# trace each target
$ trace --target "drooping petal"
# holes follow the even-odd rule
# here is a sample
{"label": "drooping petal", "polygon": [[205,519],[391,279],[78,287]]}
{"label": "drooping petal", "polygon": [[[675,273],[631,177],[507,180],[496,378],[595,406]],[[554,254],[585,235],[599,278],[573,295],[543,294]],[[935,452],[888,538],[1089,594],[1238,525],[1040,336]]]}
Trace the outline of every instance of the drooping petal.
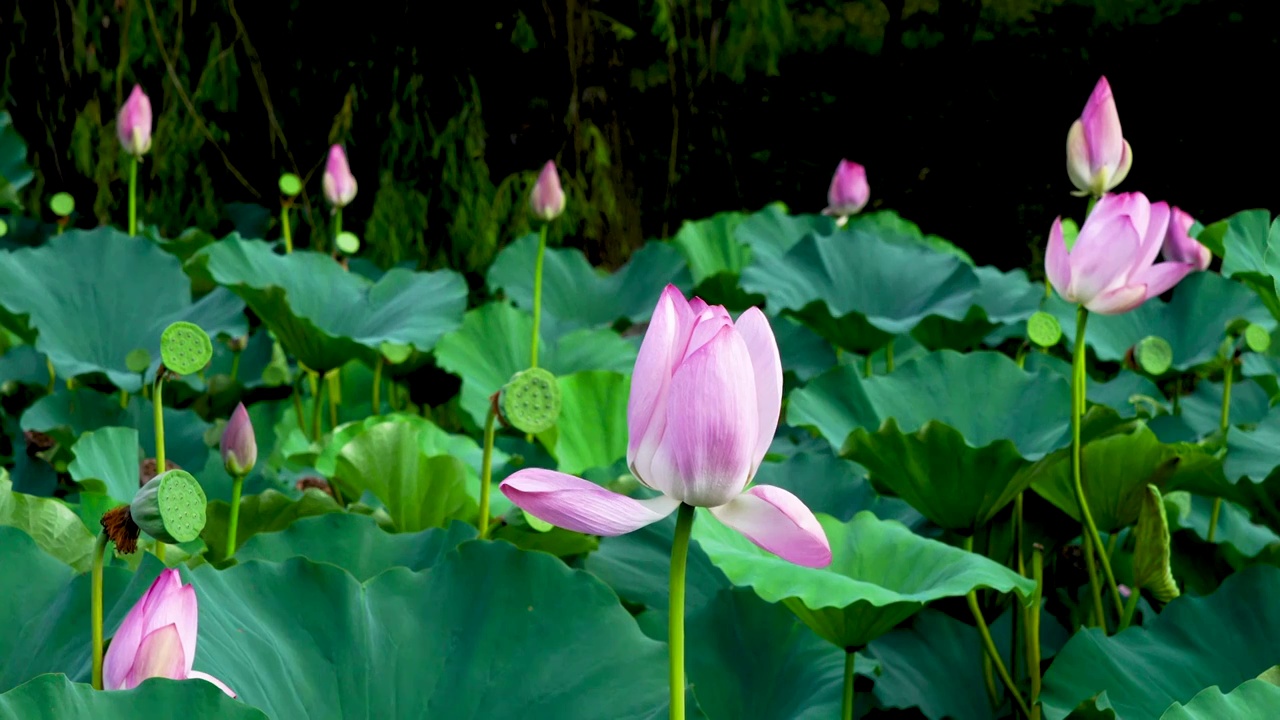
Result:
{"label": "drooping petal", "polygon": [[595,535],[614,536],[627,533],[666,517],[679,506],[679,501],[664,495],[645,500],[636,500],[609,490],[581,478],[549,470],[530,468],[513,473],[501,483],[500,489],[514,504],[540,519],[562,528]]}
{"label": "drooping petal", "polygon": [[184,656],[183,644],[177,627],[173,625],[166,625],[153,631],[144,637],[138,648],[138,654],[129,672],[122,689],[131,689],[148,678],[159,677],[182,680],[186,677],[186,667],[188,662]]}
{"label": "drooping petal", "polygon": [[187,674],[188,679],[199,679],[207,681],[215,685],[226,694],[232,698],[238,698],[237,694],[228,686],[217,678],[205,673],[197,671],[192,671]]}
{"label": "drooping petal", "polygon": [[724,523],[739,532],[760,547],[798,565],[817,568],[826,567],[832,560],[830,545],[825,533],[810,509],[798,498],[787,490],[773,486],[757,485],[720,507],[711,508],[711,512]]}
{"label": "drooping petal", "polygon": [[755,473],[773,441],[779,419],[783,386],[783,373],[780,360],[780,355],[775,336],[765,315],[757,307],[751,307],[740,315],[735,326],[746,345],[755,377],[756,398],[758,417],[758,437],[752,459],[751,476]]}
{"label": "drooping petal", "polygon": [[629,437],[627,460],[629,466],[643,483],[651,457],[661,435],[661,426],[651,435],[647,432],[656,415],[660,424],[665,425],[665,401],[669,383],[685,343],[682,328],[681,312],[689,313],[689,304],[675,285],[668,285],[660,296],[643,339],[633,370],[627,413]]}
{"label": "drooping petal", "polygon": [[1046,275],[1051,285],[1058,294],[1068,300],[1074,302],[1075,298],[1067,296],[1071,278],[1071,266],[1062,226],[1061,217],[1057,217],[1051,228],[1048,245],[1045,256],[1045,267]]}
{"label": "drooping petal", "polygon": [[666,431],[653,458],[652,470],[659,487],[675,498],[691,505],[713,507],[724,504],[742,491],[748,481],[759,434],[759,417],[756,398],[755,374],[745,341],[735,328],[726,325],[712,339],[680,365],[671,383],[672,402],[668,403]]}
{"label": "drooping petal", "polygon": [[1159,296],[1173,287],[1196,268],[1193,264],[1180,262],[1165,262],[1155,264],[1143,270],[1133,278],[1134,284],[1141,284],[1146,286],[1145,299]]}
{"label": "drooping petal", "polygon": [[1067,173],[1073,185],[1082,192],[1089,192],[1092,185],[1092,171],[1090,165],[1088,148],[1086,144],[1083,123],[1079,120],[1075,120],[1069,130],[1067,140]]}
{"label": "drooping petal", "polygon": [[1127,285],[1102,293],[1084,304],[1085,308],[1092,312],[1105,315],[1121,314],[1132,310],[1139,306],[1149,297],[1146,286],[1141,284]]}

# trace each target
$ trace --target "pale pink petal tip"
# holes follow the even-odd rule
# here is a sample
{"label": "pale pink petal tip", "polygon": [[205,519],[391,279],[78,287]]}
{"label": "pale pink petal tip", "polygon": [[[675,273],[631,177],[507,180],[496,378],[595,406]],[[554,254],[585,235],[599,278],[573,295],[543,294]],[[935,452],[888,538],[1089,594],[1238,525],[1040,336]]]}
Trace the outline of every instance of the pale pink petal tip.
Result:
{"label": "pale pink petal tip", "polygon": [[514,473],[501,483],[500,489],[514,504],[538,518],[559,527],[584,533],[605,536],[622,535],[662,519],[680,506],[678,501],[663,495],[647,500],[638,500],[616,493],[583,479],[571,475],[543,469],[526,469]]}
{"label": "pale pink petal tip", "polygon": [[760,547],[788,561],[805,567],[822,568],[828,566],[832,560],[830,545],[823,529],[815,516],[802,501],[790,492],[778,487],[761,485],[755,486],[725,505],[711,509],[712,513],[728,526],[736,530]]}

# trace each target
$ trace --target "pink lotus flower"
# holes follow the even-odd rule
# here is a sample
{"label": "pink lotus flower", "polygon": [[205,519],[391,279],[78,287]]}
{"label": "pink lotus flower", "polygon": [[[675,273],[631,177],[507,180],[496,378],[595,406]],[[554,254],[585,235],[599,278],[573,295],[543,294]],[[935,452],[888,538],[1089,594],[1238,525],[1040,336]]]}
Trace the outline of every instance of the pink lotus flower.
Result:
{"label": "pink lotus flower", "polygon": [[221,438],[220,449],[226,471],[234,477],[247,475],[254,468],[257,453],[256,438],[252,424],[243,403],[239,403],[227,424]]}
{"label": "pink lotus flower", "polygon": [[1206,270],[1212,262],[1212,254],[1209,249],[1190,236],[1190,230],[1195,221],[1188,213],[1176,207],[1170,207],[1171,214],[1168,231],[1164,239],[1162,256],[1165,260],[1192,264],[1198,272]]}
{"label": "pink lotus flower", "polygon": [[530,206],[536,216],[546,222],[553,220],[563,213],[566,206],[566,197],[561,185],[557,167],[553,161],[549,160],[542,169],[530,197]]}
{"label": "pink lotus flower", "polygon": [[629,429],[628,463],[636,478],[662,495],[646,500],[631,499],[574,476],[543,469],[524,469],[509,476],[499,487],[513,503],[539,518],[566,529],[606,536],[621,535],[660,520],[684,504],[710,508],[712,514],[759,546],[793,563],[824,568],[832,557],[827,537],[811,511],[793,494],[781,488],[759,485],[747,488],[774,437],[781,407],[782,373],[778,348],[767,318],[756,308],[747,309],[735,323],[723,306],[710,307],[698,297],[688,302],[679,290],[670,284],[659,299],[635,364],[627,413]]}
{"label": "pink lotus flower", "polygon": [[1123,136],[1115,101],[1108,81],[1102,76],[1096,85],[1080,118],[1070,126],[1067,141],[1067,171],[1072,183],[1079,189],[1072,194],[1079,196],[1101,196],[1124,180],[1132,165],[1132,149]]}
{"label": "pink lotus flower", "polygon": [[1170,207],[1164,202],[1150,203],[1144,195],[1137,192],[1102,196],[1084,223],[1072,248],[1067,251],[1060,216],[1052,226],[1045,261],[1046,274],[1054,289],[1065,299],[1100,314],[1118,314],[1130,311],[1149,299],[1169,290],[1196,267],[1188,262],[1154,262],[1164,244],[1170,220]]}
{"label": "pink lotus flower", "polygon": [[322,179],[323,192],[327,200],[335,208],[340,209],[351,203],[357,192],[357,183],[349,168],[348,161],[342,146],[334,144],[330,149],[326,166]]}
{"label": "pink lotus flower", "polygon": [[842,158],[833,176],[828,193],[828,207],[821,212],[825,215],[836,216],[841,225],[850,216],[859,213],[868,202],[870,193],[865,168],[857,163]]}
{"label": "pink lotus flower", "polygon": [[196,647],[198,611],[194,587],[182,584],[177,569],[165,569],[126,616],[110,643],[105,655],[103,666],[103,686],[107,691],[132,689],[148,678],[159,677],[181,680],[196,678],[211,682],[232,698],[237,695],[221,681],[209,675],[192,669]]}
{"label": "pink lotus flower", "polygon": [[135,84],[131,94],[119,111],[117,121],[117,135],[126,153],[139,157],[148,152],[152,142],[152,109],[149,99],[140,86]]}

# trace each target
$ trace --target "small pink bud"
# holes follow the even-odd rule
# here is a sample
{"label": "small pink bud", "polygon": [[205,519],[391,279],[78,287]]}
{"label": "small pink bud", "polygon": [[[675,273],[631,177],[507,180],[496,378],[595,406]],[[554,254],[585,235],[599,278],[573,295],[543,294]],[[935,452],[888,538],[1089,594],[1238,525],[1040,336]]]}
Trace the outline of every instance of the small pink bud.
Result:
{"label": "small pink bud", "polygon": [[1162,248],[1162,257],[1168,261],[1192,264],[1200,271],[1206,270],[1212,261],[1212,254],[1209,249],[1190,236],[1190,230],[1195,220],[1186,212],[1176,207],[1172,207],[1170,220]]}
{"label": "small pink bud", "polygon": [[828,193],[828,207],[823,210],[823,214],[836,217],[841,225],[849,216],[859,213],[868,202],[870,193],[865,168],[857,163],[842,158],[833,176]]}
{"label": "small pink bud", "polygon": [[224,430],[221,440],[221,452],[227,472],[234,477],[243,477],[252,470],[256,462],[257,449],[254,429],[244,405],[240,403],[233,413]]}
{"label": "small pink bud", "polygon": [[150,100],[139,85],[135,85],[124,105],[120,108],[117,120],[117,134],[124,150],[129,154],[139,157],[149,151],[152,139],[152,110]]}
{"label": "small pink bud", "polygon": [[348,161],[342,146],[334,144],[330,149],[326,166],[322,180],[323,191],[328,202],[336,209],[340,209],[351,203],[357,192],[357,183],[349,168]]}
{"label": "small pink bud", "polygon": [[549,160],[544,166],[530,196],[530,206],[537,217],[548,222],[555,219],[563,213],[566,205],[566,197],[562,189],[557,168],[553,160]]}
{"label": "small pink bud", "polygon": [[1079,196],[1091,195],[1098,197],[1120,184],[1128,174],[1133,160],[1132,149],[1123,136],[1115,100],[1107,79],[1100,77],[1080,117],[1070,127],[1067,140],[1067,169],[1070,180],[1079,189],[1072,194]]}

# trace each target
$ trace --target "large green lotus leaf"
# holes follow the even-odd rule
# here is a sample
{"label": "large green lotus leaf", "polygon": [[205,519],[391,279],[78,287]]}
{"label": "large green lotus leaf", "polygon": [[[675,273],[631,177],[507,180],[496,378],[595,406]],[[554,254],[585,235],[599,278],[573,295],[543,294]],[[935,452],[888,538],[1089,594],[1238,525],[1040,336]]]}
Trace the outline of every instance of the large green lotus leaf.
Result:
{"label": "large green lotus leaf", "polygon": [[792,373],[803,383],[831,368],[837,361],[835,350],[828,341],[791,316],[782,315],[769,318],[779,348],[783,370]]}
{"label": "large green lotus leaf", "polygon": [[131,502],[139,487],[139,459],[138,432],[132,428],[116,427],[105,427],[82,434],[71,449],[75,457],[67,468],[73,479],[87,490],[104,494],[122,503]]}
{"label": "large green lotus leaf", "polygon": [[[284,530],[299,519],[341,511],[334,499],[323,491],[313,488],[305,490],[297,500],[274,490],[268,490],[260,494],[242,497],[237,527],[237,547],[242,547],[253,535]],[[213,501],[208,504],[206,512],[206,524],[201,536],[207,547],[205,558],[211,563],[219,563],[225,559],[230,507],[228,503],[221,501]]]}
{"label": "large green lotus leaf", "polygon": [[1023,322],[1038,310],[1044,298],[1044,287],[1042,283],[1032,283],[1022,269],[1016,269],[1006,273],[989,266],[973,267],[978,280],[978,287],[973,298],[973,305],[965,317],[959,321],[936,316],[926,318],[912,331],[912,336],[930,349],[967,349],[982,343],[999,326]]}
{"label": "large green lotus leaf", "polygon": [[863,231],[875,234],[889,241],[904,245],[923,246],[941,253],[953,255],[969,265],[974,265],[972,258],[963,250],[950,241],[934,234],[925,234],[917,224],[902,217],[892,210],[882,210],[873,212],[859,214],[849,219],[842,231],[846,232]]}
{"label": "large green lotus leaf", "polygon": [[[1183,443],[1163,445],[1143,420],[1132,420],[1116,426],[1096,437],[1084,441],[1082,456],[1082,486],[1094,520],[1100,532],[1112,532],[1135,523],[1148,482],[1155,485],[1163,492],[1182,489],[1234,497],[1239,496],[1223,476],[1220,462],[1198,445]],[[1070,451],[1069,447],[1050,455],[1022,473],[1036,493],[1076,520],[1080,521],[1078,504],[1074,494]]]}
{"label": "large green lotus leaf", "polygon": [[627,405],[630,389],[630,376],[618,372],[598,371],[586,371],[558,377],[561,394],[561,413],[556,425],[538,437],[557,460],[560,472],[579,475],[591,468],[608,467],[626,455],[628,442]]}
{"label": "large green lotus leaf", "polygon": [[26,162],[27,150],[26,144],[14,128],[8,112],[0,112],[0,205],[16,211],[22,209],[18,193],[34,179],[34,172]]}
{"label": "large green lotus leaf", "polygon": [[[139,443],[146,457],[155,457],[154,407],[150,400],[137,396],[131,397],[127,408],[121,408],[118,396],[110,396],[84,388],[72,391],[63,389],[41,398],[23,413],[20,422],[21,429],[48,433],[69,445],[81,434],[107,427],[131,427],[137,430]],[[210,449],[204,438],[212,426],[190,410],[179,410],[166,406],[163,411],[167,459],[190,471],[205,467]]]}
{"label": "large green lotus leaf", "polygon": [[75,512],[58,499],[33,496],[13,491],[7,472],[0,467],[0,526],[13,527],[29,535],[41,550],[65,563],[77,572],[87,572],[90,568],[96,538],[85,526]]}
{"label": "large green lotus leaf", "polygon": [[[650,242],[636,251],[627,263],[611,275],[592,266],[581,250],[548,248],[544,254],[542,300],[542,323],[551,337],[558,337],[571,329],[609,326],[621,319],[638,322],[649,318],[666,284],[675,284],[686,292],[693,286],[684,260],[677,248],[663,242]],[[522,310],[531,313],[538,238],[537,233],[527,235],[510,244],[499,253],[487,274],[487,286],[494,292],[500,290]]]}
{"label": "large green lotus leaf", "polygon": [[737,239],[735,232],[747,215],[740,212],[720,212],[710,218],[684,221],[671,241],[685,257],[695,285],[700,285],[717,276],[722,276],[735,282],[737,277],[750,259],[750,248]]}
{"label": "large green lotus leaf", "polygon": [[767,602],[783,601],[816,633],[840,648],[859,648],[888,631],[933,600],[964,595],[976,588],[990,588],[1002,592],[1016,591],[1026,602],[1034,588],[1034,582],[984,557],[917,535],[899,522],[879,520],[872,512],[862,511],[846,524],[826,515],[817,515],[833,549],[833,563],[826,569],[805,568],[786,561],[762,549],[737,532],[717,521],[708,511],[700,510],[692,535],[715,564],[735,585],[752,587]]}
{"label": "large green lotus leaf", "polygon": [[780,462],[765,462],[760,465],[752,484],[779,486],[788,490],[801,499],[812,511],[828,514],[843,522],[850,520],[858,511],[869,510],[882,519],[896,520],[914,529],[925,523],[922,515],[902,499],[879,496],[859,466],[848,460],[835,456],[829,447],[823,447],[813,452],[798,453]]}
{"label": "large green lotus leaf", "polygon": [[197,252],[185,266],[195,277],[205,277],[235,292],[261,319],[291,355],[313,370],[328,371],[356,358],[374,366],[383,343],[410,346],[421,354],[431,350],[443,335],[457,328],[466,305],[467,285],[461,276],[451,271],[414,272],[401,268],[390,270],[377,283],[345,270],[328,255],[306,251],[277,255],[269,243],[243,239],[234,234]]}
{"label": "large green lotus leaf", "polygon": [[[441,339],[435,351],[436,359],[441,368],[462,378],[460,405],[478,426],[482,426],[490,405],[489,397],[508,382],[515,373],[530,366],[532,317],[505,303],[491,303],[467,312],[461,328]],[[583,329],[556,339],[543,332],[540,344],[539,366],[557,375],[565,375],[584,370],[608,370],[630,374],[639,346],[608,329]]]}
{"label": "large green lotus leaf", "polygon": [[[1238,317],[1271,329],[1276,328],[1276,321],[1254,292],[1239,282],[1234,282],[1215,273],[1199,272],[1189,276],[1177,285],[1169,302],[1154,298],[1132,311],[1116,315],[1090,314],[1085,341],[1101,361],[1121,361],[1131,347],[1147,336],[1158,336],[1169,342],[1173,350],[1173,369],[1185,370],[1212,360],[1225,337],[1227,326]],[[1046,305],[1046,310],[1054,314],[1062,325],[1069,347],[1073,343],[1076,307],[1055,296]]]}
{"label": "large green lotus leaf", "polygon": [[244,703],[260,708],[273,718],[344,719],[547,717],[588,720],[659,717],[666,707],[666,646],[644,637],[611,590],[585,572],[570,569],[551,555],[521,551],[504,542],[470,541],[451,551],[429,570],[392,569],[361,583],[341,568],[294,557],[281,563],[245,562],[221,571],[203,565],[188,574],[199,598],[200,632],[197,664],[235,689]]}
{"label": "large green lotus leaf", "polygon": [[67,720],[71,718],[92,718],[96,720],[129,720],[170,717],[179,709],[184,720],[269,720],[261,711],[231,698],[211,683],[196,679],[181,682],[162,678],[151,678],[132,690],[104,692],[95,690],[88,683],[74,683],[62,674],[43,674],[0,696],[0,717],[27,720]]}
{"label": "large green lotus leaf", "polygon": [[834,218],[822,215],[789,215],[785,205],[775,202],[743,219],[734,230],[734,235],[739,242],[749,247],[748,261],[762,255],[776,261],[808,234],[831,235],[836,229]]}
{"label": "large green lotus leaf", "polygon": [[218,299],[192,304],[191,285],[178,260],[144,238],[129,236],[107,226],[91,231],[72,230],[54,237],[42,246],[0,254],[0,307],[17,316],[25,316],[38,333],[34,346],[50,358],[60,378],[102,372],[116,386],[133,393],[141,389],[141,375],[127,369],[126,358],[132,350],[142,348],[158,359],[161,331],[175,320],[189,320],[201,325],[211,336],[223,331],[236,335],[248,331],[244,314],[228,316]]}
{"label": "large green lotus leaf", "polygon": [[837,367],[790,395],[787,413],[788,424],[814,426],[836,449],[867,468],[873,480],[885,485],[941,527],[963,530],[985,522],[1027,486],[1017,478],[1019,469],[1068,442],[1070,394],[1069,382],[1047,370],[1028,374],[1001,353],[980,352],[964,355],[951,351],[941,351],[901,365],[892,374],[867,378],[850,366]]}
{"label": "large green lotus leaf", "polygon": [[1062,720],[1079,702],[1104,689],[1121,720],[1158,717],[1174,702],[1186,702],[1202,689],[1215,685],[1228,690],[1276,665],[1274,644],[1259,639],[1280,636],[1280,607],[1266,600],[1280,594],[1280,569],[1268,566],[1254,566],[1233,574],[1211,595],[1200,597],[1184,595],[1169,603],[1163,612],[1142,626],[1108,638],[1098,629],[1085,629],[1072,637],[1045,674],[1042,701],[1047,720]]}
{"label": "large green lotus leaf", "polygon": [[345,497],[359,498],[364,491],[370,492],[386,507],[395,526],[399,531],[410,532],[448,525],[449,520],[474,517],[478,506],[466,490],[466,466],[458,458],[447,455],[429,456],[420,450],[417,428],[411,424],[392,422],[375,425],[359,434],[343,446],[336,460],[336,473],[331,481],[340,487]]}
{"label": "large green lotus leaf", "polygon": [[[1214,542],[1220,545],[1230,545],[1244,557],[1252,558],[1257,556],[1269,547],[1280,543],[1280,537],[1268,527],[1252,523],[1248,512],[1238,504],[1224,500],[1220,507]],[[1212,499],[1182,491],[1176,491],[1163,495],[1169,522],[1172,528],[1190,530],[1203,540],[1208,540],[1208,531],[1214,503]]]}
{"label": "large green lotus leaf", "polygon": [[0,356],[0,392],[7,394],[13,391],[13,385],[18,384],[40,387],[47,387],[50,380],[46,356],[28,344],[7,348]]}
{"label": "large green lotus leaf", "polygon": [[1280,705],[1280,687],[1266,680],[1256,679],[1244,682],[1226,694],[1217,686],[1206,688],[1185,704],[1175,703],[1160,716],[1161,720],[1273,720]]}
{"label": "large green lotus leaf", "polygon": [[[1085,390],[1088,403],[1105,406],[1113,410],[1121,417],[1134,417],[1141,407],[1150,412],[1152,402],[1158,407],[1168,409],[1168,404],[1158,386],[1149,378],[1122,367],[1116,374],[1103,381],[1090,378]],[[1036,372],[1042,369],[1048,369],[1070,382],[1072,369],[1071,363],[1044,352],[1029,352],[1024,359],[1024,368],[1029,372]]]}
{"label": "large green lotus leaf", "polygon": [[1274,316],[1280,318],[1280,302],[1277,298],[1276,279],[1280,274],[1280,221],[1272,222],[1270,211],[1263,209],[1240,211],[1229,218],[1206,227],[1202,235],[1211,246],[1216,245],[1223,259],[1220,273],[1224,276],[1241,281],[1255,291]]}
{"label": "large green lotus leaf", "polygon": [[1234,428],[1227,434],[1227,452],[1224,462],[1224,471],[1227,478],[1233,482],[1246,478],[1255,483],[1259,483],[1266,479],[1280,463],[1280,407],[1269,413],[1252,429]]}
{"label": "large green lotus leaf", "polygon": [[[1194,391],[1180,398],[1179,414],[1175,416],[1160,416],[1158,424],[1153,418],[1152,427],[1164,441],[1197,441],[1220,430],[1223,383],[1203,381],[1197,383]],[[1229,409],[1230,421],[1233,426],[1258,424],[1264,421],[1270,409],[1270,395],[1262,385],[1252,380],[1239,380],[1233,383]]]}
{"label": "large green lotus leaf", "polygon": [[447,552],[466,540],[474,539],[477,533],[473,527],[461,522],[454,522],[447,528],[435,528],[415,533],[389,533],[379,528],[373,518],[343,513],[331,513],[300,519],[281,531],[254,535],[236,552],[236,561],[241,563],[254,560],[282,561],[292,557],[305,557],[313,561],[334,564],[353,574],[357,580],[364,582],[390,568],[405,567],[417,571],[434,566]]}

